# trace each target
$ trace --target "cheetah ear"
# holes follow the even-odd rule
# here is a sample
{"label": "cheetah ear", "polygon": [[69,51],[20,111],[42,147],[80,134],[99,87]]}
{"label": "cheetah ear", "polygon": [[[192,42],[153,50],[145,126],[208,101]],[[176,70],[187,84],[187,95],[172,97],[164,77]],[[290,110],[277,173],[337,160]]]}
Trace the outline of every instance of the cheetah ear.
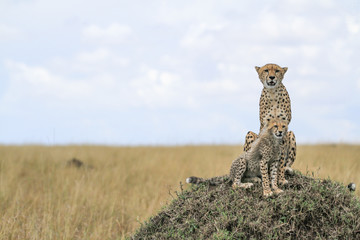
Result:
{"label": "cheetah ear", "polygon": [[288,128],[289,122],[287,119],[283,118],[280,120],[282,124],[285,124]]}
{"label": "cheetah ear", "polygon": [[281,68],[284,70],[284,74],[287,72],[288,68],[286,67]]}
{"label": "cheetah ear", "polygon": [[259,74],[260,67],[256,66],[255,67],[256,70]]}

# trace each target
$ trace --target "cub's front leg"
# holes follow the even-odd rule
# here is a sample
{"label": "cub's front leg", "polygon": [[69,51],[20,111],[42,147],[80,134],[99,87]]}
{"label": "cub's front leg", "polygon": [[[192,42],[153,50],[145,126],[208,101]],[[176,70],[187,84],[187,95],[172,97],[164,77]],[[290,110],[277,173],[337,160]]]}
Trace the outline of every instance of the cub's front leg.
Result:
{"label": "cub's front leg", "polygon": [[264,154],[260,162],[260,170],[262,178],[263,195],[266,197],[269,197],[273,195],[273,192],[271,191],[270,184],[269,176],[268,171],[268,167],[269,157]]}
{"label": "cub's front leg", "polygon": [[278,187],[278,161],[275,161],[271,163],[270,167],[271,183],[272,188],[275,194],[279,194],[283,192],[284,191],[279,188]]}

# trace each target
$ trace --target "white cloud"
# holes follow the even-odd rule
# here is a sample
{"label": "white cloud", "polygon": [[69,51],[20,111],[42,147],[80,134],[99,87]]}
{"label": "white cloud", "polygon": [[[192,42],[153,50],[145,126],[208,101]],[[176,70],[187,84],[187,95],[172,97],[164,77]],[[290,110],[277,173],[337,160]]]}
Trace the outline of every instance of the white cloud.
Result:
{"label": "white cloud", "polygon": [[208,83],[204,86],[204,90],[210,94],[214,95],[213,96],[217,95],[221,95],[222,96],[225,94],[236,94],[241,92],[242,85],[241,82],[237,81],[233,79],[221,79],[213,81],[212,81]]}
{"label": "white cloud", "polygon": [[203,48],[207,48],[214,44],[215,35],[219,32],[224,29],[224,25],[221,24],[209,25],[205,23],[200,23],[202,24],[194,25],[190,26],[189,30],[181,40],[180,44],[184,47]]}
{"label": "white cloud", "polygon": [[358,17],[352,16],[348,16],[346,19],[346,23],[347,29],[350,33],[354,35],[359,33],[360,31],[360,18]]}
{"label": "white cloud", "polygon": [[56,72],[60,72],[64,74],[100,74],[105,73],[114,72],[114,70],[119,70],[124,69],[129,66],[130,62],[129,58],[122,57],[117,54],[113,51],[111,51],[107,48],[99,48],[92,51],[86,51],[75,54],[71,59],[60,58],[58,57],[53,59],[50,63],[50,68],[55,70]]}
{"label": "white cloud", "polygon": [[46,100],[46,99],[50,100],[55,98],[61,100],[67,100],[69,101],[86,96],[91,96],[91,90],[86,82],[64,79],[63,77],[55,75],[43,67],[32,67],[22,63],[11,61],[6,61],[6,66],[9,71],[10,81],[8,91],[6,92],[5,99],[17,101],[24,101],[26,99],[40,98]]}
{"label": "white cloud", "polygon": [[[114,71],[104,72],[96,72],[92,75],[84,76],[75,78],[64,74],[53,72],[45,67],[41,66],[30,66],[23,63],[8,60],[5,65],[9,73],[9,82],[7,90],[2,100],[2,108],[7,105],[14,106],[29,99],[32,101],[39,101],[49,105],[64,106],[71,108],[81,106],[87,109],[91,108],[96,109],[105,107],[118,109],[131,107],[135,106],[140,107],[166,107],[178,105],[182,105],[183,101],[182,95],[186,95],[186,85],[181,81],[181,77],[175,73],[164,71],[160,71],[152,68],[144,67],[140,74],[134,80],[126,79],[121,79],[121,76],[116,75]],[[99,59],[85,58],[89,68]],[[103,51],[100,56],[107,55]],[[80,59],[77,55],[75,62]],[[88,55],[80,54],[81,57]]]}
{"label": "white cloud", "polygon": [[11,40],[19,36],[20,35],[20,31],[17,28],[13,27],[3,24],[0,23],[0,41],[7,40]]}
{"label": "white cloud", "polygon": [[[294,69],[290,69],[294,71],[299,75],[297,76],[301,76],[302,77],[298,79],[300,80],[302,78],[316,75],[319,71],[314,65],[310,64],[300,64],[296,66],[294,66]],[[310,83],[313,87],[313,84],[310,82],[306,83],[306,84],[301,80],[300,82],[302,86],[307,87]],[[315,89],[318,90],[320,89]]]}
{"label": "white cloud", "polygon": [[220,92],[225,95],[231,94],[235,94],[235,92],[240,95],[245,99],[244,95],[245,96],[249,97],[249,93],[257,90],[261,87],[260,80],[257,79],[257,74],[256,74],[254,66],[249,67],[245,67],[239,64],[221,62],[217,64],[217,68],[222,75],[215,81],[209,83],[209,87],[211,85],[215,93],[216,89],[224,91]]}
{"label": "white cloud", "polygon": [[74,77],[56,73],[42,66],[30,66],[23,63],[12,61],[6,61],[6,67],[9,73],[9,83],[0,103],[0,108],[11,112],[19,110],[19,105],[25,102],[32,102],[39,103],[51,107],[64,107],[70,109],[89,109],[114,108],[119,109],[133,106],[133,103],[129,101],[134,92],[128,88],[128,83],[118,80],[114,74],[101,72],[93,75],[80,77]]}
{"label": "white cloud", "polygon": [[77,55],[76,59],[81,62],[88,63],[96,63],[109,59],[110,55],[111,55],[109,50],[108,49],[100,48],[102,49],[98,49],[92,52],[84,52]]}
{"label": "white cloud", "polygon": [[106,27],[101,27],[97,25],[90,25],[84,28],[82,34],[83,32],[83,36],[87,39],[98,41],[102,43],[120,43],[127,38],[132,34],[132,30],[130,26],[117,23],[114,23]]}
{"label": "white cloud", "polygon": [[320,52],[320,47],[316,45],[304,45],[300,46],[300,51],[302,52],[303,56],[309,59],[311,58],[313,59],[319,56]]}
{"label": "white cloud", "polygon": [[184,86],[181,80],[181,76],[174,73],[164,71],[160,71],[156,69],[144,66],[142,68],[142,74],[132,81],[130,85],[136,94],[137,98],[136,104],[141,106],[160,107],[175,105],[179,104],[181,101],[180,95],[184,95]]}
{"label": "white cloud", "polygon": [[[40,0],[41,4],[30,0],[22,4],[6,4],[0,27],[0,41],[16,38],[26,33],[26,41],[8,41],[0,46],[1,60],[10,59],[2,71],[3,82],[0,101],[1,109],[21,109],[27,114],[23,104],[36,105],[40,103],[61,106],[66,110],[78,107],[92,121],[91,117],[108,111],[107,116],[97,122],[111,130],[108,119],[116,119],[116,124],[128,129],[134,126],[134,122],[147,129],[153,126],[145,120],[156,118],[160,132],[164,125],[169,132],[157,133],[166,137],[175,134],[170,126],[178,126],[178,131],[194,135],[178,139],[194,139],[195,143],[201,134],[211,141],[218,136],[235,136],[243,133],[222,132],[223,125],[241,126],[241,130],[256,130],[258,126],[258,103],[262,86],[253,67],[272,62],[289,67],[284,82],[289,91],[293,106],[294,126],[300,135],[299,140],[326,137],[334,141],[338,139],[337,135],[328,136],[325,128],[318,132],[316,137],[306,130],[312,124],[335,123],[354,132],[353,136],[360,136],[357,120],[360,116],[353,110],[359,102],[360,76],[357,64],[360,53],[360,22],[358,5],[327,0],[299,0],[289,1],[277,0],[271,3],[250,3],[231,0],[224,4],[211,0],[204,5],[203,1],[195,0],[189,5],[179,1],[142,1],[142,8],[135,2],[128,2],[124,8],[118,1],[110,0],[105,4],[100,2],[68,1],[57,2],[55,6],[44,0]],[[122,139],[147,139],[140,133],[145,131],[139,127],[139,135],[124,135]],[[313,107],[311,122],[306,126],[310,107]],[[162,142],[175,143],[170,136]],[[195,125],[203,129],[194,134]],[[203,124],[205,118],[209,118],[210,125]],[[345,117],[332,122],[337,115]],[[135,110],[139,112],[137,116],[130,116]],[[130,108],[125,119],[123,112]],[[56,107],[48,110],[56,114]],[[172,111],[176,111],[176,117],[171,117]],[[45,114],[39,111],[33,113],[39,115]],[[189,125],[182,125],[185,119]]]}
{"label": "white cloud", "polygon": [[250,36],[257,36],[257,39],[264,42],[273,41],[279,41],[280,43],[289,42],[315,43],[316,43],[327,38],[333,29],[338,27],[340,19],[337,17],[329,16],[325,16],[319,20],[314,21],[314,19],[309,18],[305,15],[295,15],[289,14],[279,15],[278,13],[265,11],[259,17],[258,21],[252,23],[253,29],[256,30],[252,32]]}
{"label": "white cloud", "polygon": [[[248,86],[254,89],[260,85],[256,79],[249,81],[239,81],[238,79],[227,77],[227,71],[225,69],[223,74],[218,78],[210,79],[207,81],[198,81],[186,78],[177,72],[162,71],[148,66],[143,66],[141,75],[131,81],[130,85],[138,97],[137,102],[138,106],[160,107],[181,108],[197,108],[206,107],[213,104],[233,104],[236,102],[241,102],[251,98]],[[247,105],[243,107],[247,110]],[[223,68],[229,68],[226,66]]]}
{"label": "white cloud", "polygon": [[76,55],[74,61],[75,66],[77,66],[81,69],[85,69],[88,67],[92,69],[93,70],[95,69],[100,72],[100,71],[104,71],[104,68],[109,67],[109,68],[120,67],[126,67],[129,63],[129,59],[122,57],[119,56],[108,49],[104,48],[102,48],[89,52],[83,52]]}

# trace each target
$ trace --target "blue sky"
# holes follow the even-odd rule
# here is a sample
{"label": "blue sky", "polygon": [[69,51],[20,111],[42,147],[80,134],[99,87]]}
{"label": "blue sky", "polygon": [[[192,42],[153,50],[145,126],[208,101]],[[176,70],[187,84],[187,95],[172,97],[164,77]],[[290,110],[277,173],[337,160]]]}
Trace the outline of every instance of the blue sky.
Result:
{"label": "blue sky", "polygon": [[118,145],[157,144],[214,144],[242,143],[248,130],[259,131],[258,104],[262,86],[253,67],[272,62],[289,68],[283,82],[289,91],[292,102],[293,119],[290,125],[300,143],[346,142],[351,143],[360,143],[360,70],[359,66],[360,46],[360,1],[304,0],[280,1],[167,1],[163,0],[145,1],[129,1],[107,0],[99,1],[71,0],[56,1],[38,0],[1,0],[0,5],[0,144],[114,144]]}

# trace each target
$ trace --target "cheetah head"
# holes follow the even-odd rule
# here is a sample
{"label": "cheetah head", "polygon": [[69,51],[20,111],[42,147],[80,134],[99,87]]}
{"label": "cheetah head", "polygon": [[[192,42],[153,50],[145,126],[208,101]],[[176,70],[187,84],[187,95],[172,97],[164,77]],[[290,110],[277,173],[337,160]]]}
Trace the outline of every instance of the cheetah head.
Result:
{"label": "cheetah head", "polygon": [[277,119],[270,120],[270,122],[268,126],[268,128],[275,137],[281,139],[287,132],[288,125],[287,121],[285,121]]}
{"label": "cheetah head", "polygon": [[261,81],[265,88],[271,89],[277,87],[278,85],[282,80],[288,68],[286,67],[282,68],[279,66],[275,64],[267,64],[262,67],[255,67]]}

